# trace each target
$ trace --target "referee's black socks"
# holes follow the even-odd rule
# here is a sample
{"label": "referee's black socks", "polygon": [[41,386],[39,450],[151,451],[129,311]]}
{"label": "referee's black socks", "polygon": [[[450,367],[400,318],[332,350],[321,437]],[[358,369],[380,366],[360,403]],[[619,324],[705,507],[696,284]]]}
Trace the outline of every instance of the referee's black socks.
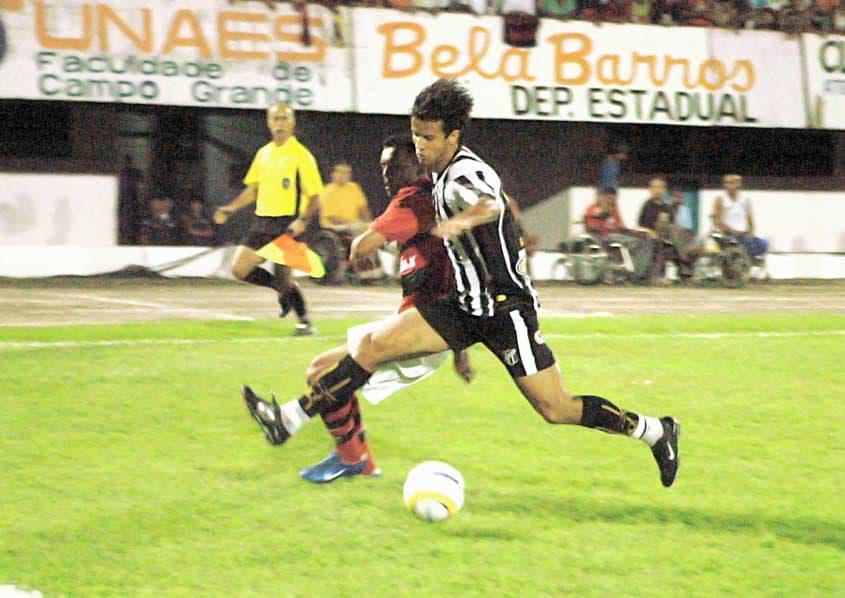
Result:
{"label": "referee's black socks", "polygon": [[319,413],[324,413],[348,402],[355,391],[362,387],[372,374],[360,366],[350,355],[346,355],[334,368],[320,378],[298,402],[307,415],[311,417]]}

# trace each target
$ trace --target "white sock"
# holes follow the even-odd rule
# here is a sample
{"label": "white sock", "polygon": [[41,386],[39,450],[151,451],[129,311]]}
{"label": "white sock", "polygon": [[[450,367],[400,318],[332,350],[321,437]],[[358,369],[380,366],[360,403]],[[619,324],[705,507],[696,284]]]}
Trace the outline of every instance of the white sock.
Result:
{"label": "white sock", "polygon": [[290,435],[294,435],[300,429],[311,419],[299,404],[298,400],[292,400],[280,406],[281,416],[283,425]]}
{"label": "white sock", "polygon": [[632,435],[632,438],[641,439],[652,448],[662,437],[664,432],[662,423],[658,418],[641,415],[639,415],[639,420],[637,426]]}

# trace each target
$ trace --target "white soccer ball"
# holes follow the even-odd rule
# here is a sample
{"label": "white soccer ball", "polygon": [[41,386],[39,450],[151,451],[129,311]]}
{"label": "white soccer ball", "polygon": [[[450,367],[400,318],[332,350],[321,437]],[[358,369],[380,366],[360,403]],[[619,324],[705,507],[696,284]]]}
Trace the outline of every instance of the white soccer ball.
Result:
{"label": "white soccer ball", "polygon": [[446,519],[458,512],[462,507],[464,500],[464,480],[462,474],[455,468],[445,463],[438,461],[426,461],[414,467],[408,474],[403,489],[405,504],[420,519],[432,522],[438,522]]}

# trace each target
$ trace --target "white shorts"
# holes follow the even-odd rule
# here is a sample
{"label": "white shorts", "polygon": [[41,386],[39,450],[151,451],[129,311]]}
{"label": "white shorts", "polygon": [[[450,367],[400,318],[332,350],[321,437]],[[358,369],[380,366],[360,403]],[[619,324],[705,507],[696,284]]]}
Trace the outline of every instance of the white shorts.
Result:
{"label": "white shorts", "polygon": [[[412,358],[394,361],[381,364],[361,390],[361,395],[373,404],[377,404],[391,395],[428,377],[441,365],[448,359],[450,351],[443,352]],[[382,321],[376,321],[350,328],[347,333],[347,343],[350,354],[359,345],[364,335],[381,327]]]}

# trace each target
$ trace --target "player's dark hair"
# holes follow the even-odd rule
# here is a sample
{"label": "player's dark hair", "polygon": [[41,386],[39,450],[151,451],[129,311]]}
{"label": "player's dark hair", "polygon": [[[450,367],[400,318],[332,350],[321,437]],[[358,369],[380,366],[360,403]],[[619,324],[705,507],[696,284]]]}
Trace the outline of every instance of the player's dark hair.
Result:
{"label": "player's dark hair", "polygon": [[411,136],[407,133],[400,133],[396,132],[385,137],[382,143],[382,147],[386,148],[390,147],[398,150],[401,149],[406,151],[413,155],[415,152],[415,147]]}
{"label": "player's dark hair", "polygon": [[444,132],[447,136],[454,130],[460,131],[462,137],[469,124],[470,116],[473,105],[473,100],[469,92],[454,79],[440,79],[421,91],[416,98],[413,106],[411,115],[422,121],[442,121]]}

